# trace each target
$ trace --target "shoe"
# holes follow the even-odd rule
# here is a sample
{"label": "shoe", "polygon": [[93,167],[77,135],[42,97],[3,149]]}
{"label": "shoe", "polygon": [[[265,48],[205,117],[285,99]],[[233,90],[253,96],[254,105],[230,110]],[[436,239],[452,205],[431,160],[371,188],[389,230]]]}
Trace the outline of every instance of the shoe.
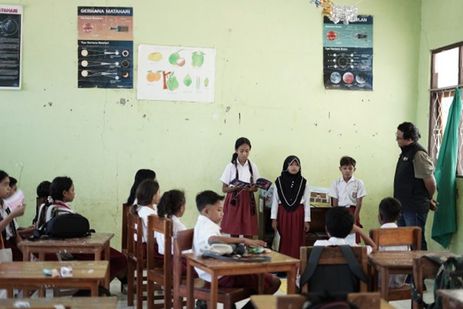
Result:
{"label": "shoe", "polygon": [[126,282],[125,284],[121,284],[121,294],[126,295],[127,295],[128,291],[128,285]]}
{"label": "shoe", "polygon": [[207,302],[203,300],[198,300],[200,299],[196,300],[195,309],[207,309]]}
{"label": "shoe", "polygon": [[278,278],[282,278],[283,279],[287,278],[287,273],[283,272],[277,272],[276,275]]}

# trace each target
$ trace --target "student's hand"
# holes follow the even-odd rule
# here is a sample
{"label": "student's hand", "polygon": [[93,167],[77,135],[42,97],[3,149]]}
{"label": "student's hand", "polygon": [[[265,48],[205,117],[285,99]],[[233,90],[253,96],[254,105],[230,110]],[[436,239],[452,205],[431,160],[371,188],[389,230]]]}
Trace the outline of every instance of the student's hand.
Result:
{"label": "student's hand", "polygon": [[310,223],[309,222],[305,222],[304,225],[304,230],[305,232],[309,232],[310,228]]}
{"label": "student's hand", "polygon": [[13,217],[14,218],[18,217],[23,215],[25,211],[25,204],[22,204],[18,206],[11,212],[11,214]]}
{"label": "student's hand", "polygon": [[430,205],[429,209],[432,211],[436,211],[438,208],[438,202],[436,200],[432,199],[430,201]]}
{"label": "student's hand", "polygon": [[255,184],[247,188],[247,191],[254,192],[256,192],[258,189],[256,185]]}
{"label": "student's hand", "polygon": [[362,232],[360,231],[362,231],[360,227],[354,224],[353,226],[352,233]]}
{"label": "student's hand", "polygon": [[272,219],[272,223],[271,224],[274,231],[277,231],[277,220],[276,219]]}
{"label": "student's hand", "polygon": [[253,247],[257,247],[260,246],[265,247],[267,246],[266,242],[265,242],[261,240],[257,240],[245,238],[245,242],[244,240],[245,245]]}

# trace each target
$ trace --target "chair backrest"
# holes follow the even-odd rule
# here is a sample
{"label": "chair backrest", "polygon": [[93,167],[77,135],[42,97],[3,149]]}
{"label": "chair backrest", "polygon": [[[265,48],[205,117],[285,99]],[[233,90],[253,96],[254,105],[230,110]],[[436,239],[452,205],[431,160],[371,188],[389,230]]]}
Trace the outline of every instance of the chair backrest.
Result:
{"label": "chair backrest", "polygon": [[422,237],[421,228],[412,226],[412,227],[385,228],[379,228],[370,230],[370,236],[374,242],[378,246],[402,246],[406,245],[411,247],[412,250],[421,250],[421,239]]}
{"label": "chair backrest", "polygon": [[[345,265],[349,263],[344,256],[342,252],[340,247],[336,246],[328,246],[330,247],[325,247],[320,256],[319,260],[318,265]],[[368,274],[368,263],[367,248],[360,246],[358,247],[351,247],[352,251],[360,266],[364,274]],[[310,254],[313,247],[300,247],[300,269],[303,273],[305,269],[308,262],[308,258]],[[360,292],[367,292],[367,283],[360,281]],[[303,292],[308,292],[306,288],[308,285],[303,288]],[[310,290],[310,287],[307,288]]]}
{"label": "chair backrest", "polygon": [[132,258],[136,258],[137,262],[143,262],[144,258],[143,235],[143,226],[142,219],[138,215],[134,207],[130,207],[127,213],[127,234],[126,238],[127,244],[127,255]]}
{"label": "chair backrest", "polygon": [[[172,220],[168,218],[162,218],[156,215],[148,215],[147,242],[147,250],[148,262],[147,260],[148,269],[151,269],[163,266],[165,270],[171,273],[172,271],[172,247],[173,225]],[[156,250],[158,245],[154,236],[155,231],[164,235],[164,250],[163,265],[159,265],[156,259]]]}
{"label": "chair backrest", "polygon": [[179,231],[174,237],[174,252],[173,256],[174,264],[174,275],[173,279],[174,289],[178,288],[180,284],[181,280],[182,272],[182,253],[183,251],[192,249],[193,245],[193,241],[194,229],[186,229],[188,230]]}
{"label": "chair backrest", "polygon": [[123,203],[122,206],[122,218],[121,245],[121,249],[123,253],[127,248],[127,221],[128,213],[132,205],[131,205],[127,203]]}

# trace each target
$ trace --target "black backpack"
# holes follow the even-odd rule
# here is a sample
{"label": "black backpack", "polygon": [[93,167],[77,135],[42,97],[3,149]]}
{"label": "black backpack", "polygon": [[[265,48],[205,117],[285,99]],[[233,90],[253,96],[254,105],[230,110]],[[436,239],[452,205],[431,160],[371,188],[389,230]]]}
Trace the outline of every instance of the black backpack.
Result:
{"label": "black backpack", "polygon": [[32,239],[38,239],[44,236],[52,238],[60,238],[62,239],[89,236],[94,230],[90,229],[90,227],[88,219],[81,215],[76,213],[63,213],[55,216],[47,222],[39,229],[35,230]]}
{"label": "black backpack", "polygon": [[318,296],[327,294],[338,296],[342,296],[354,292],[358,292],[360,288],[360,281],[367,282],[367,279],[360,265],[355,257],[351,247],[347,245],[338,246],[348,263],[349,264],[335,265],[318,265],[321,254],[325,247],[321,246],[313,246],[308,258],[308,262],[300,278],[300,290],[308,283],[310,287],[309,296]]}
{"label": "black backpack", "polygon": [[423,257],[428,259],[437,265],[440,265],[435,279],[434,286],[434,303],[428,304],[424,303],[422,295],[419,294],[414,286],[412,298],[421,305],[425,308],[436,309],[442,308],[442,299],[437,294],[437,290],[442,289],[463,289],[463,256],[443,258],[436,256],[427,255]]}

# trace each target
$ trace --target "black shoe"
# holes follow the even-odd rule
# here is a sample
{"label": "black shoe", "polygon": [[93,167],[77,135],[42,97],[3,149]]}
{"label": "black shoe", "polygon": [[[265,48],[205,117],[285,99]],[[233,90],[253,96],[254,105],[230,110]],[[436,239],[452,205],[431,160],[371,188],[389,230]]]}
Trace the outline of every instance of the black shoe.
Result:
{"label": "black shoe", "polygon": [[276,275],[278,278],[282,278],[283,279],[287,278],[287,273],[283,272],[277,272]]}
{"label": "black shoe", "polygon": [[207,302],[203,300],[198,300],[200,299],[196,300],[196,302],[195,309],[207,309]]}

